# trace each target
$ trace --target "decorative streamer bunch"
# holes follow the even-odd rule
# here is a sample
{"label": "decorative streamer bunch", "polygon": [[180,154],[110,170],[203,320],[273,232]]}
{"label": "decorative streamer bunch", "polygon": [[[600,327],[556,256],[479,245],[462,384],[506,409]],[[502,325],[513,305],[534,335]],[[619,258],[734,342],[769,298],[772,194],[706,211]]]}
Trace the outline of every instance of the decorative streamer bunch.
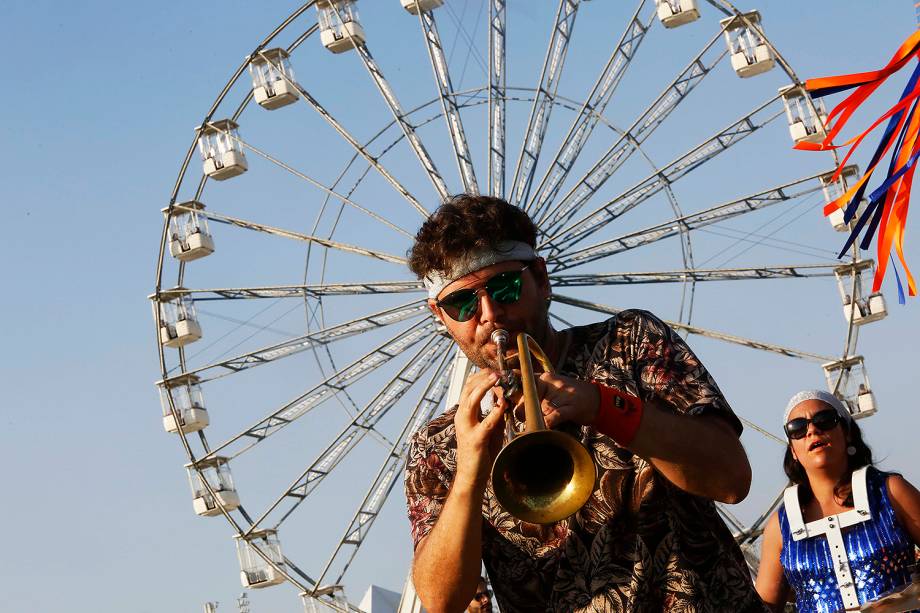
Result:
{"label": "decorative streamer bunch", "polygon": [[[846,99],[836,106],[828,116],[826,137],[821,144],[802,142],[795,145],[795,149],[819,151],[851,146],[831,180],[836,181],[850,157],[868,134],[887,119],[885,131],[864,175],[840,197],[824,206],[824,214],[829,215],[837,209],[845,209],[844,219],[848,224],[854,219],[870,178],[884,155],[891,149],[891,156],[885,180],[869,196],[866,208],[859,216],[839,256],[843,256],[865,229],[860,248],[868,249],[877,233],[877,268],[873,283],[873,292],[879,291],[893,246],[903,268],[910,296],[917,296],[916,284],[904,257],[903,244],[915,164],[920,154],[920,112],[917,107],[920,96],[920,29],[906,39],[886,66],[876,71],[806,80],[805,89],[816,98],[856,88]],[[889,77],[916,58],[918,62],[898,102],[861,134],[839,145],[832,142],[858,107]],[[893,262],[900,304],[904,304],[905,298],[900,276]]]}

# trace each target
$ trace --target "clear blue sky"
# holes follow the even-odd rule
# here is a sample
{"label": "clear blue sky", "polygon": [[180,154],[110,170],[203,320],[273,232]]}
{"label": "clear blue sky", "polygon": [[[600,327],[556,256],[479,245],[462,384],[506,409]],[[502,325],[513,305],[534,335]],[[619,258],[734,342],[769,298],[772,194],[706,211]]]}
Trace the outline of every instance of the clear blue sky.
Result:
{"label": "clear blue sky", "polygon": [[[229,609],[239,590],[238,568],[228,526],[220,519],[201,519],[192,514],[182,452],[175,439],[163,432],[154,381],[159,378],[155,337],[146,296],[152,291],[162,217],[175,177],[196,125],[237,64],[297,3],[201,2],[196,3],[28,2],[13,0],[0,5],[0,36],[5,48],[4,112],[0,121],[0,192],[9,229],[0,249],[6,297],[2,304],[5,350],[0,360],[5,395],[0,450],[3,471],[0,519],[6,528],[0,565],[3,611],[194,612],[210,599]],[[758,5],[770,35],[802,78],[881,67],[916,22],[911,1],[797,3],[766,0]],[[775,282],[764,290],[700,288],[695,323],[833,355],[842,346],[843,321],[833,283],[804,283],[800,291]],[[881,411],[864,426],[878,457],[917,484],[915,365],[920,317],[917,300],[897,306],[891,281],[885,281],[891,316],[865,330],[858,346],[868,365]],[[747,350],[726,351],[719,343],[690,338],[740,414],[776,432],[782,404],[799,387],[821,385],[819,367],[763,357]],[[678,197],[687,212],[810,172],[817,162],[782,145],[760,145],[694,179]],[[359,2],[375,52],[407,106],[432,97],[428,58],[404,61],[414,49],[393,33],[413,24],[394,0]],[[763,97],[724,68],[718,82],[650,142],[653,157],[661,165],[693,143],[695,118],[725,125],[736,115],[719,115],[722,102],[741,112]],[[656,73],[659,61],[684,61],[714,30],[714,9],[702,6],[706,26],[666,39],[656,24],[642,74],[634,76],[610,110],[621,126],[671,72]],[[355,56],[335,57],[316,51],[317,64],[296,63],[297,75],[331,100],[359,134],[367,136],[386,113],[365,83],[368,98],[346,97],[338,75],[360,75]],[[356,602],[370,580],[399,591],[408,548],[400,483],[386,512],[349,595]],[[308,138],[284,143],[283,126],[255,117],[242,134],[268,144],[275,138],[285,155],[303,149],[306,162],[328,181],[330,168],[346,159],[339,148],[327,168],[321,148]],[[739,514],[749,517],[780,483],[778,446],[746,433],[745,444],[762,465],[763,479]],[[277,184],[253,182],[214,187],[214,202],[225,197],[229,211],[294,192],[281,179]],[[584,5],[603,18],[575,26],[585,53],[606,49],[623,24],[618,12],[610,34],[605,28],[603,0]],[[776,235],[829,248],[843,240],[818,218],[819,201],[801,231]],[[254,611],[300,611],[296,594],[286,585],[251,595]],[[312,552],[309,527],[301,525],[286,543],[286,552],[305,568],[316,568],[329,551]],[[330,509],[340,516],[351,511],[335,502],[354,497],[374,471],[365,469],[330,485]],[[674,298],[618,290],[611,305],[646,307],[673,318]],[[212,420],[222,416],[218,400],[237,392],[253,402],[264,394],[280,401],[304,390],[286,383],[275,389],[221,390],[214,393]],[[298,282],[264,268],[274,261],[241,254],[245,282]],[[303,444],[284,438],[272,451],[301,466],[317,452],[323,433]],[[809,262],[805,255],[755,251],[729,265]],[[291,474],[273,475],[274,460],[270,454],[240,471],[243,477],[285,482]],[[597,68],[573,61],[564,89],[577,97]],[[725,238],[708,234],[694,250],[716,267]],[[613,270],[665,267],[666,255],[657,255],[607,267]],[[353,242],[387,243],[372,227],[355,224],[348,230]],[[215,267],[195,281],[202,286],[229,282],[231,269]],[[511,0],[509,22],[533,28],[528,13]],[[276,257],[293,256],[293,270],[303,270],[303,252],[284,244]],[[508,83],[534,84],[520,64],[512,64]],[[907,254],[920,270],[920,244],[910,234]],[[479,84],[481,71],[471,59],[463,85]],[[521,43],[533,47],[532,69],[542,58],[542,38]],[[648,170],[637,164],[618,185],[626,187]],[[233,408],[239,420],[265,413],[264,403],[247,412]],[[343,527],[312,527],[323,542]],[[526,119],[527,105],[517,105],[509,127]],[[419,218],[393,212],[411,230]],[[260,219],[271,222],[292,213],[284,209]],[[451,67],[461,70],[465,56],[458,50]],[[281,320],[282,330],[297,330],[293,320]],[[425,197],[431,188],[409,178]],[[218,248],[233,252],[231,235]],[[884,109],[884,99],[871,106],[876,115]],[[466,14],[472,25],[475,2]],[[914,211],[908,229],[918,227]]]}

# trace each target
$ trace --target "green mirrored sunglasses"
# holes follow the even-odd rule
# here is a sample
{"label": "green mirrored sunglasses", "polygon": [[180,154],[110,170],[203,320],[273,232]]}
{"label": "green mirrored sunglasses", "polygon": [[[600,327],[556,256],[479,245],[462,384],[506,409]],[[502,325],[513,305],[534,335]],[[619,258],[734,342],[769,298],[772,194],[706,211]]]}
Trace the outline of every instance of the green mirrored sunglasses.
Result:
{"label": "green mirrored sunglasses", "polygon": [[492,300],[500,304],[511,304],[517,302],[521,295],[523,271],[529,267],[529,263],[520,269],[499,273],[487,280],[483,286],[475,289],[469,288],[460,289],[449,294],[436,302],[437,306],[443,310],[453,321],[462,322],[469,321],[478,311],[480,292],[485,291]]}

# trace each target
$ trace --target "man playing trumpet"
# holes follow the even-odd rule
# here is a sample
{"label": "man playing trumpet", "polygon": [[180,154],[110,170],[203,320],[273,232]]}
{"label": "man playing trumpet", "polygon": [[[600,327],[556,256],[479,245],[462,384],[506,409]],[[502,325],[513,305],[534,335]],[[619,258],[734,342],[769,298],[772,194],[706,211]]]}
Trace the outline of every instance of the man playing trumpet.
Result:
{"label": "man playing trumpet", "polygon": [[[523,211],[495,197],[460,195],[445,203],[421,226],[410,255],[410,268],[426,283],[429,307],[478,370],[467,378],[458,405],[427,424],[413,438],[407,466],[406,487],[415,553],[412,573],[416,589],[429,613],[462,611],[476,590],[483,562],[502,611],[763,611],[741,553],[712,502],[738,503],[747,495],[751,479],[750,465],[739,439],[742,427],[708,372],[680,337],[648,311],[628,310],[599,323],[557,331],[548,318],[551,290],[544,261],[536,252],[536,227]],[[540,345],[557,374],[542,373],[537,380],[546,426],[569,431],[587,447],[598,472],[589,501],[572,516],[548,525],[526,523],[510,515],[497,503],[489,475],[503,438],[504,415],[514,410],[499,387],[498,357],[492,335],[498,329],[531,335]]]}

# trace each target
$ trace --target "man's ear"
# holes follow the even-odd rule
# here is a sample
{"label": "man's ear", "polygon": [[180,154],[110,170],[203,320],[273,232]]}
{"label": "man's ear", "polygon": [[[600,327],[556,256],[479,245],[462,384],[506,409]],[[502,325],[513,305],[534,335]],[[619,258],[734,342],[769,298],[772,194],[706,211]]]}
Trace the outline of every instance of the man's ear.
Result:
{"label": "man's ear", "polygon": [[428,307],[436,318],[444,325],[444,319],[440,309],[437,305],[435,301],[428,299],[427,302]]}

